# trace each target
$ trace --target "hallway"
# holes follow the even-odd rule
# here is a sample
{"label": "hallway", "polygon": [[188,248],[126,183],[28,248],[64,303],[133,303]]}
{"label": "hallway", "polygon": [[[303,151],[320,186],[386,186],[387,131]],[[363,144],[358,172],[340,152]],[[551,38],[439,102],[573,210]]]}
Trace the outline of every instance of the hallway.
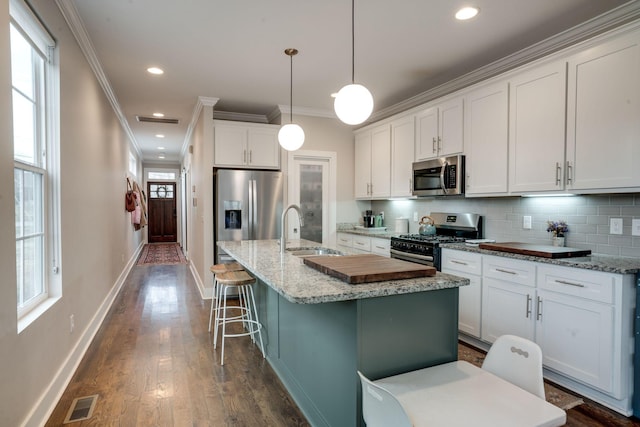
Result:
{"label": "hallway", "polygon": [[187,265],[153,265],[133,268],[100,329],[46,425],[61,426],[74,398],[99,394],[93,416],[88,420],[70,425],[77,426],[237,426],[304,426],[308,424],[257,347],[251,345],[248,337],[227,340],[225,348],[225,367],[219,365],[220,348],[215,352],[212,345],[213,333],[207,333],[210,300],[202,301]]}

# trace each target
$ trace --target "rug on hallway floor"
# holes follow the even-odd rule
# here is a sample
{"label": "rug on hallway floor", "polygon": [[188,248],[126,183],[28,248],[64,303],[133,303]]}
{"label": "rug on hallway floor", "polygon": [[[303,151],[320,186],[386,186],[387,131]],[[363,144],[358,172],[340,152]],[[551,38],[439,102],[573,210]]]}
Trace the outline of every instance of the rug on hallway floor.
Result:
{"label": "rug on hallway floor", "polygon": [[[545,381],[544,387],[545,389],[546,400],[550,403],[564,410],[570,409],[584,403],[583,399],[579,397],[559,389]],[[459,360],[463,360],[480,367],[482,364],[486,355],[485,353],[465,344],[459,342],[458,347],[458,356]]]}
{"label": "rug on hallway floor", "polygon": [[178,243],[152,243],[145,245],[139,258],[136,264],[137,266],[157,264],[167,265],[186,264],[187,262],[185,257]]}

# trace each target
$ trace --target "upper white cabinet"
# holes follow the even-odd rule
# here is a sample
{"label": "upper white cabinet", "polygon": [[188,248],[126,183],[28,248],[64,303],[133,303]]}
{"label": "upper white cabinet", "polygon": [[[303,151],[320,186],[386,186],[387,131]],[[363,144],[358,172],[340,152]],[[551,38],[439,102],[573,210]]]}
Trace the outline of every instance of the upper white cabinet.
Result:
{"label": "upper white cabinet", "polygon": [[552,63],[534,68],[510,78],[509,155],[509,189],[511,193],[516,193],[564,190],[565,129],[566,65],[565,61],[557,61]]}
{"label": "upper white cabinet", "polygon": [[265,168],[280,169],[280,149],[277,137],[279,126],[237,122],[214,121],[214,166],[236,166],[250,168]]}
{"label": "upper white cabinet", "polygon": [[390,196],[390,152],[391,148],[390,133],[390,126],[387,124],[360,132],[355,136],[355,198],[360,199],[383,198]]}
{"label": "upper white cabinet", "polygon": [[568,58],[567,163],[567,188],[571,190],[582,190],[599,189],[618,190],[625,188],[640,187],[640,101],[640,34],[636,32],[601,44]]}
{"label": "upper white cabinet", "polygon": [[415,159],[418,161],[463,152],[463,97],[457,97],[447,101],[433,106],[416,114],[416,128]]}
{"label": "upper white cabinet", "polygon": [[391,197],[407,197],[412,195],[412,165],[414,158],[415,130],[415,126],[414,115],[401,118],[391,122]]}
{"label": "upper white cabinet", "polygon": [[508,85],[506,80],[477,88],[465,96],[464,107],[464,143],[466,158],[466,194],[470,196],[506,194],[508,189]]}

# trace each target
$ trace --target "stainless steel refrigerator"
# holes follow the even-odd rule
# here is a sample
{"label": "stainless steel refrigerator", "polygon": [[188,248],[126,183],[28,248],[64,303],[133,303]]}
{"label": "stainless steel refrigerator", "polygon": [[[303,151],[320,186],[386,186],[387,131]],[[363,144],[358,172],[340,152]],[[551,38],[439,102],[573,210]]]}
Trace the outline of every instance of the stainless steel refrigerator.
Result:
{"label": "stainless steel refrigerator", "polygon": [[280,235],[280,220],[283,207],[283,177],[280,171],[241,170],[227,169],[214,169],[213,179],[214,197],[214,234],[215,256],[216,263],[227,262],[231,260],[225,253],[219,250],[215,242],[220,241],[278,239]]}

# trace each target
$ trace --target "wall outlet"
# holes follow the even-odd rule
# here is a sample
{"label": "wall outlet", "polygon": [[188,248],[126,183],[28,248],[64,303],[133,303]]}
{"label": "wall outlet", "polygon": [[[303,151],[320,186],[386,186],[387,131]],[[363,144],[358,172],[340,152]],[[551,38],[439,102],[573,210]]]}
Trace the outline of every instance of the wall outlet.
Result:
{"label": "wall outlet", "polygon": [[531,229],[532,227],[532,217],[530,216],[523,216],[523,229]]}
{"label": "wall outlet", "polygon": [[636,236],[640,236],[640,219],[633,219],[632,222],[632,235]]}
{"label": "wall outlet", "polygon": [[414,212],[413,215],[413,221],[417,222],[419,220],[418,216],[418,212]]}
{"label": "wall outlet", "polygon": [[72,313],[69,318],[70,320],[70,333],[73,333],[75,326],[74,316]]}
{"label": "wall outlet", "polygon": [[622,218],[610,218],[610,234],[614,234],[619,235],[623,234],[623,222]]}

